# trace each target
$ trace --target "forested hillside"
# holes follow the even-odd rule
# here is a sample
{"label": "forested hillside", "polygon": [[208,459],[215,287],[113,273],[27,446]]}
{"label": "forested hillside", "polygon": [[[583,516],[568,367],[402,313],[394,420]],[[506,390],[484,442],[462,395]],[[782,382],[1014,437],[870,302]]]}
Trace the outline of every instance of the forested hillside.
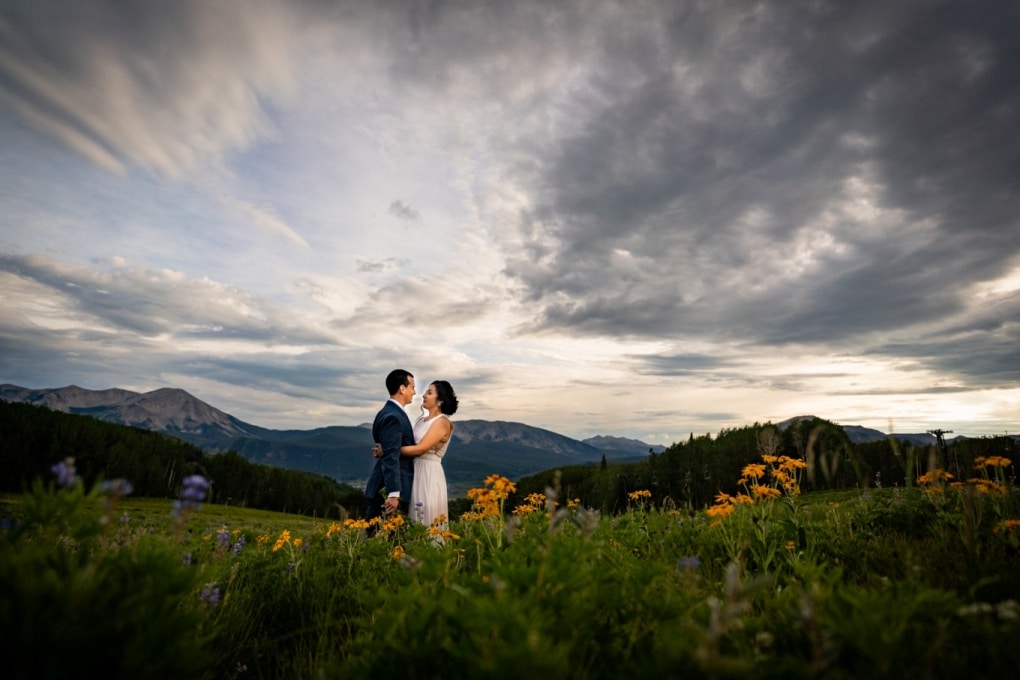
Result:
{"label": "forested hillside", "polygon": [[51,479],[50,466],[72,456],[78,473],[89,486],[103,479],[123,478],[131,483],[135,495],[147,497],[177,497],[182,479],[191,474],[201,474],[212,482],[209,501],[221,503],[310,515],[336,517],[342,508],[356,514],[363,514],[365,500],[361,490],[315,474],[251,463],[235,452],[207,455],[199,448],[174,437],[146,430],[105,422],[88,416],[68,414],[33,405],[0,401],[0,492],[23,492],[36,478]]}
{"label": "forested hillside", "polygon": [[[936,467],[949,471],[957,481],[974,477],[973,459],[980,456],[1003,456],[1016,462],[1017,441],[1007,436],[953,441],[943,450],[934,445],[922,445],[893,438],[865,443],[853,443],[841,426],[819,417],[794,422],[784,429],[770,424],[723,430],[717,435],[693,436],[637,463],[594,466],[573,466],[543,472],[520,479],[511,506],[532,493],[540,493],[555,483],[558,471],[560,486],[568,498],[580,498],[582,505],[601,509],[606,512],[620,512],[628,507],[628,494],[636,490],[650,490],[656,503],[671,502],[678,507],[701,509],[711,504],[719,492],[734,494],[741,490],[738,482],[746,465],[761,462],[762,455],[785,455],[803,460],[808,464],[801,487],[804,492],[834,489],[888,487],[912,485],[919,476]],[[1015,477],[1015,464],[1006,472]]]}

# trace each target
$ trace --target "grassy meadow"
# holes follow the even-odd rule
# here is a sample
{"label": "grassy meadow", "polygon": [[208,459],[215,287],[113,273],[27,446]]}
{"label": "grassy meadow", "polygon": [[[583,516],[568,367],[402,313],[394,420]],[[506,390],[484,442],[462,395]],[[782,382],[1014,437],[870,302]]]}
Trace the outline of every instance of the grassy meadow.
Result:
{"label": "grassy meadow", "polygon": [[918,486],[800,494],[801,460],[766,455],[744,469],[738,494],[721,494],[704,510],[680,508],[641,489],[630,493],[627,511],[611,516],[591,511],[553,487],[508,506],[515,484],[495,475],[468,493],[473,508],[446,524],[427,528],[392,517],[371,527],[363,519],[327,520],[204,503],[187,483],[179,501],[133,498],[119,480],[90,488],[65,475],[65,486],[40,479],[28,494],[0,498],[0,634],[13,677],[40,678],[80,676],[226,678],[496,677],[897,678],[1005,677],[1020,668],[1020,502],[1004,472],[1008,459],[975,460],[979,476],[960,482],[935,469],[918,480]]}

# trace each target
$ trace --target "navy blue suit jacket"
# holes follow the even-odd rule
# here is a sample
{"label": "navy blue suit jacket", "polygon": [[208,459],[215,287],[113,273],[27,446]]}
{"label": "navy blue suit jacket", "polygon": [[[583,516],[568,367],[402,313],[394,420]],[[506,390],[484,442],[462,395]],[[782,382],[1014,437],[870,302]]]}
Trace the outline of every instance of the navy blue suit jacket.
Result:
{"label": "navy blue suit jacket", "polygon": [[372,429],[373,440],[382,446],[382,456],[376,460],[366,486],[365,495],[370,499],[377,499],[381,489],[385,487],[387,493],[399,492],[401,500],[405,506],[409,503],[414,472],[414,458],[400,456],[400,446],[415,444],[413,429],[405,410],[391,400],[387,400],[375,418]]}

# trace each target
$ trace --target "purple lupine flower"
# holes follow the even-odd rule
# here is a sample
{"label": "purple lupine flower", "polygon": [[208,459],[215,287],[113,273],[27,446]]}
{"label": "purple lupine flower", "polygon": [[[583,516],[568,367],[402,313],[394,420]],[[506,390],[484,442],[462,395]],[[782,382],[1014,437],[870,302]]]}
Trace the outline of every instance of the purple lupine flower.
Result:
{"label": "purple lupine flower", "polygon": [[245,537],[242,534],[234,544],[232,548],[233,555],[239,555],[246,543]]}
{"label": "purple lupine flower", "polygon": [[206,583],[200,596],[201,600],[213,608],[218,605],[220,598],[220,591],[216,582]]}
{"label": "purple lupine flower", "polygon": [[288,575],[293,574],[294,570],[295,570],[297,565],[294,561],[292,561],[288,563],[287,569],[287,573]]}
{"label": "purple lupine flower", "polygon": [[205,499],[205,495],[210,487],[209,481],[201,475],[191,475],[183,479],[183,486],[181,494],[182,499],[194,502],[199,502]]}
{"label": "purple lupine flower", "polygon": [[216,532],[216,539],[218,546],[224,549],[228,547],[230,539],[230,534],[225,526]]}
{"label": "purple lupine flower", "polygon": [[183,555],[182,560],[182,565],[187,566],[191,566],[193,559],[192,553],[188,552]]}
{"label": "purple lupine flower", "polygon": [[67,457],[62,461],[54,465],[49,469],[57,476],[57,484],[64,487],[70,487],[74,486],[78,479],[74,465],[75,459],[72,457]]}
{"label": "purple lupine flower", "polygon": [[700,559],[696,556],[687,556],[680,558],[677,564],[677,569],[683,571],[695,571],[700,565]]}
{"label": "purple lupine flower", "polygon": [[201,503],[210,487],[209,481],[200,475],[191,475],[183,479],[181,494],[181,499],[174,502],[172,513],[175,516],[182,516],[185,511],[198,509]]}
{"label": "purple lupine flower", "polygon": [[105,493],[117,498],[129,495],[133,492],[133,487],[129,481],[125,479],[119,478],[111,480],[103,480],[100,484],[100,490]]}

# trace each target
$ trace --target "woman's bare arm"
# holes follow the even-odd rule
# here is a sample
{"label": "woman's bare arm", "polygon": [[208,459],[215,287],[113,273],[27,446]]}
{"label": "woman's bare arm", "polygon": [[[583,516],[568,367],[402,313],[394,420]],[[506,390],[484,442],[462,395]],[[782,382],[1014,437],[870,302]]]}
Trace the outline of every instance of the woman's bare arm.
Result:
{"label": "woman's bare arm", "polygon": [[401,455],[410,456],[418,456],[424,454],[438,445],[447,441],[450,437],[453,430],[453,426],[449,419],[445,418],[439,418],[432,423],[420,442],[414,445],[401,446]]}

